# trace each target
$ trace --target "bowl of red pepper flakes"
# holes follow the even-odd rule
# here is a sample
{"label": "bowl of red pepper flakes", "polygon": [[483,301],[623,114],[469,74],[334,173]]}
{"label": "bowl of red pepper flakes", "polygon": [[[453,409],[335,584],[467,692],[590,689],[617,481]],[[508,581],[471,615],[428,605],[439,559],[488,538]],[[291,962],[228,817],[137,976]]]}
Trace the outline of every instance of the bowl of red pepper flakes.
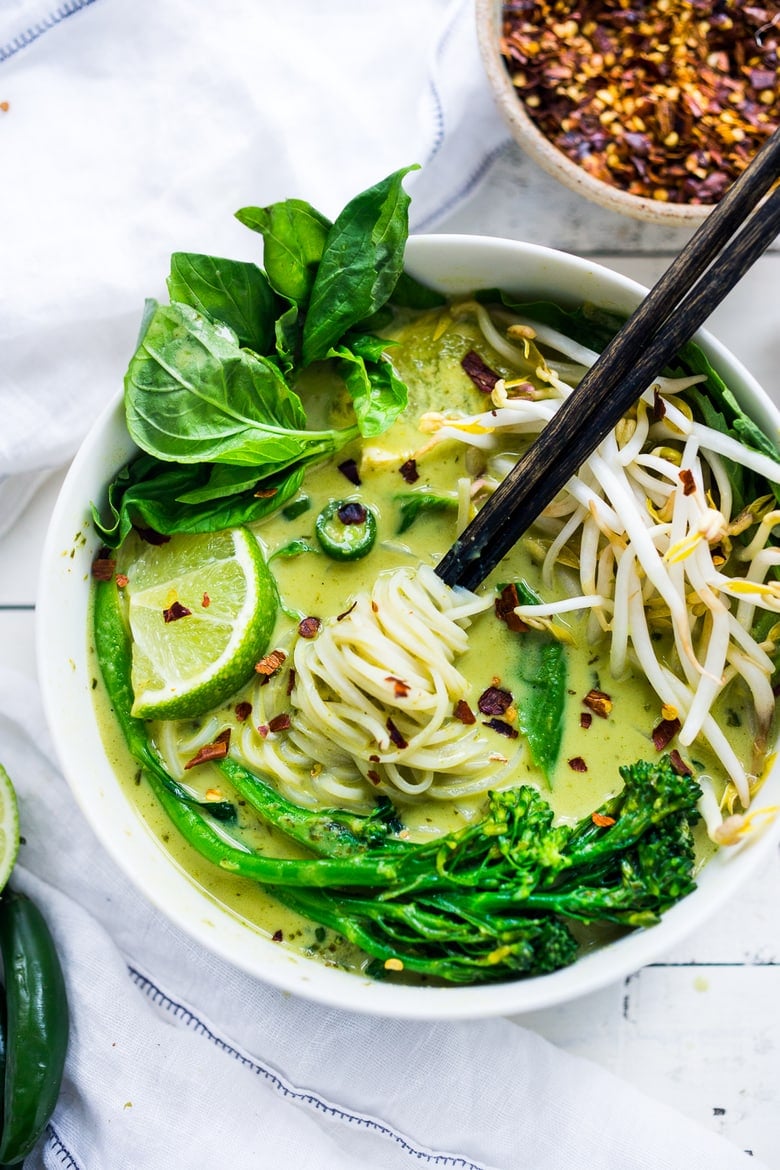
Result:
{"label": "bowl of red pepper flakes", "polygon": [[544,168],[569,187],[605,207],[646,221],[693,228],[702,221],[780,123],[780,9],[776,3],[748,3],[738,0],[476,0],[480,50],[498,104],[517,142]]}

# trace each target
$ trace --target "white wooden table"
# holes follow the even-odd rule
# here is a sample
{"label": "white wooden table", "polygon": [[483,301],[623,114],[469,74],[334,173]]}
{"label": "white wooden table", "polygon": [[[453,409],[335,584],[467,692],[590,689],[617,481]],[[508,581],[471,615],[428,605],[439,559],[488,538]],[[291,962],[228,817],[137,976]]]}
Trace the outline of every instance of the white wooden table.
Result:
{"label": "white wooden table", "polygon": [[[525,1015],[520,1021],[570,1052],[595,1060],[654,1097],[664,1101],[773,1166],[780,1167],[780,852],[776,852],[755,884],[716,919],[659,961],[618,984],[562,1008]],[[499,157],[483,185],[436,229],[440,231],[468,231],[530,240],[580,252],[648,284],[658,276],[686,236],[615,217],[570,196],[509,147]],[[34,606],[39,557],[46,525],[63,470],[50,475],[12,529],[0,542],[0,644],[4,662],[34,676]],[[780,251],[766,255],[710,321],[713,332],[742,359],[777,401],[780,397]]]}

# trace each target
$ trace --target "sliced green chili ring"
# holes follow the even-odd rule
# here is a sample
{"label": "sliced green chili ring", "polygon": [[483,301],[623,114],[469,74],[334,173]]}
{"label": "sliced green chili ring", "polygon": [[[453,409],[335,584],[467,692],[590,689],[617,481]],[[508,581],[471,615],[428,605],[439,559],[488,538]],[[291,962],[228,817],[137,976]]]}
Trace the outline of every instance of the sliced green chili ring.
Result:
{"label": "sliced green chili ring", "polygon": [[315,533],[324,552],[333,559],[343,561],[357,560],[367,555],[375,543],[377,532],[377,523],[375,514],[371,509],[356,501],[331,501],[318,515],[315,525]]}
{"label": "sliced green chili ring", "polygon": [[68,1042],[69,1018],[64,979],[55,945],[43,915],[28,897],[6,888],[0,901],[0,951],[3,961],[6,1000],[5,1059],[2,1132],[0,1136],[0,1163],[7,1165],[20,1163],[34,1147],[54,1111],[61,1085]]}

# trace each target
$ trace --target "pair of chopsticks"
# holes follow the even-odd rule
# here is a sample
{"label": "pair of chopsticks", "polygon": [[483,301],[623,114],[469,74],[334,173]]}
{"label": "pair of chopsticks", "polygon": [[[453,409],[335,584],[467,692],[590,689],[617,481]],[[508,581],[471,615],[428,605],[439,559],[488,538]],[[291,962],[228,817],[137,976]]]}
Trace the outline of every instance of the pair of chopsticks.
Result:
{"label": "pair of chopsticks", "polygon": [[571,478],[631,406],[653,382],[780,232],[780,185],[767,195],[780,176],[780,129],[769,140],[700,227],[542,431],[436,567],[437,574],[447,585],[475,589]]}

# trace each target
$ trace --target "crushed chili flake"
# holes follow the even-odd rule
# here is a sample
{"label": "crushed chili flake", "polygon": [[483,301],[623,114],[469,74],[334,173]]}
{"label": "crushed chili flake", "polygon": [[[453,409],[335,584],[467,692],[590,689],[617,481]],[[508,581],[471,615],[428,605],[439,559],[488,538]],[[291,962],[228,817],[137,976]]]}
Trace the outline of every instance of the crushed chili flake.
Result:
{"label": "crushed chili flake", "polygon": [[402,680],[393,676],[386,676],[385,681],[393,686],[394,694],[395,698],[403,698],[407,697],[411,689],[410,684],[409,684]]}
{"label": "crushed chili flake", "polygon": [[245,722],[252,712],[252,704],[248,701],[240,701],[235,708],[235,715],[238,722]]}
{"label": "crushed chili flake", "polygon": [[356,607],[357,602],[355,600],[349,608],[341,613],[336,617],[336,621],[340,622],[350,615]]}
{"label": "crushed chili flake", "polygon": [[283,941],[283,932],[281,929],[277,929],[271,937],[273,942],[279,942]]}
{"label": "crushed chili flake", "polygon": [[586,730],[591,727],[593,715],[589,712],[581,712],[579,722],[581,728]]}
{"label": "crushed chili flake", "polygon": [[666,414],[666,404],[657,387],[653,388],[653,404],[651,416],[653,423],[658,423],[662,421]]}
{"label": "crushed chili flake", "polygon": [[366,774],[368,779],[375,785],[381,784],[381,778],[379,774],[376,770],[370,769]]}
{"label": "crushed chili flake", "polygon": [[613,704],[610,696],[606,693],[597,689],[593,688],[587,694],[582,701],[593,713],[602,718],[607,718],[612,710]]}
{"label": "crushed chili flake", "polygon": [[255,664],[255,671],[259,674],[270,678],[276,672],[286,659],[286,653],[279,649],[275,649],[265,656]]}
{"label": "crushed chili flake", "polygon": [[496,686],[490,686],[483,691],[478,700],[478,708],[481,713],[487,715],[504,715],[512,705],[513,699],[511,692]]}
{"label": "crushed chili flake", "polygon": [[657,751],[663,751],[678,733],[681,727],[680,719],[664,719],[652,730],[652,741]]}
{"label": "crushed chili flake", "polygon": [[181,619],[191,615],[191,610],[177,600],[172,602],[171,606],[163,611],[163,616],[165,623],[170,623]]}
{"label": "crushed chili flake", "polygon": [[212,602],[208,593],[204,592],[202,597],[201,604],[203,608],[208,608]]}
{"label": "crushed chili flake", "polygon": [[362,481],[359,472],[358,466],[354,458],[349,458],[338,464],[338,469],[347,480],[355,486],[360,486]]}
{"label": "crushed chili flake", "polygon": [[454,717],[465,725],[472,725],[476,723],[476,718],[466,699],[461,699],[456,702],[454,709]]}
{"label": "crushed chili flake", "polygon": [[227,756],[230,744],[231,732],[228,727],[218,735],[212,742],[201,747],[194,757],[184,764],[186,770],[207,762],[223,759]]}
{"label": "crushed chili flake", "polygon": [[568,760],[568,765],[573,771],[582,773],[587,771],[587,765],[582,757],[574,757]]}
{"label": "crushed chili flake", "polygon": [[693,474],[690,469],[685,468],[678,473],[678,477],[683,485],[683,494],[686,496],[693,494],[696,490],[696,486]]}
{"label": "crushed chili flake", "polygon": [[144,542],[158,546],[169,542],[171,538],[169,535],[162,534],[151,528],[135,527],[135,531]]}
{"label": "crushed chili flake", "polygon": [[9,111],[10,107],[10,103],[5,100],[0,102],[0,110],[5,113]]}
{"label": "crushed chili flake", "polygon": [[116,564],[115,560],[105,555],[99,555],[92,561],[91,572],[92,577],[97,581],[111,581],[114,575]]}
{"label": "crushed chili flake", "polygon": [[676,774],[682,776],[693,776],[692,770],[685,762],[677,749],[673,749],[669,754],[669,759],[671,767]]}
{"label": "crushed chili flake", "polygon": [[288,675],[286,690],[287,695],[290,696],[295,687],[296,677],[296,673],[294,669],[290,668]]}
{"label": "crushed chili flake", "polygon": [[500,375],[491,369],[479,354],[470,349],[461,361],[461,366],[478,390],[489,395],[500,379]]}
{"label": "crushed chili flake", "polygon": [[597,812],[592,812],[591,817],[592,823],[599,827],[608,827],[613,825],[616,823],[616,819],[611,816]]}
{"label": "crushed chili flake", "polygon": [[264,489],[259,489],[253,493],[253,498],[261,499],[272,498],[277,494],[278,490],[277,488],[262,488]]}
{"label": "crushed chili flake", "polygon": [[483,725],[490,728],[500,734],[508,738],[518,738],[518,731],[507,722],[498,718],[492,718],[486,721],[483,721]]}
{"label": "crushed chili flake", "polygon": [[416,459],[410,458],[403,463],[399,469],[400,474],[407,484],[414,484],[419,478]]}
{"label": "crushed chili flake", "polygon": [[409,745],[391,718],[387,718],[386,725],[392,743],[400,750],[406,749]]}
{"label": "crushed chili flake", "polygon": [[269,732],[277,732],[287,730],[291,727],[291,720],[290,715],[286,713],[282,713],[269,720],[268,726]]}
{"label": "crushed chili flake", "polygon": [[124,588],[129,584],[129,579],[127,575],[123,574],[117,574],[116,579],[116,584],[118,588]]}
{"label": "crushed chili flake", "polygon": [[349,501],[339,507],[337,511],[337,515],[342,524],[346,526],[363,524],[366,520],[366,507],[357,501]]}
{"label": "crushed chili flake", "polygon": [[256,730],[262,739],[266,739],[270,731],[268,724],[259,724]]}
{"label": "crushed chili flake", "polygon": [[504,587],[494,603],[497,618],[505,623],[510,631],[520,633],[528,631],[529,627],[514,611],[520,605],[518,592],[515,584],[511,583]]}
{"label": "crushed chili flake", "polygon": [[300,621],[298,627],[298,632],[301,637],[305,639],[311,639],[315,637],[321,626],[321,622],[319,618],[312,616],[308,616]]}
{"label": "crushed chili flake", "polygon": [[379,763],[380,761],[380,756],[375,754],[373,754],[369,756],[369,761],[373,763]]}
{"label": "crushed chili flake", "polygon": [[500,48],[517,93],[530,119],[560,151],[594,178],[641,197],[677,204],[716,204],[780,123],[780,92],[777,71],[780,30],[769,5],[681,0],[661,4],[651,0],[604,0],[600,4],[584,6],[573,0],[505,0]]}

